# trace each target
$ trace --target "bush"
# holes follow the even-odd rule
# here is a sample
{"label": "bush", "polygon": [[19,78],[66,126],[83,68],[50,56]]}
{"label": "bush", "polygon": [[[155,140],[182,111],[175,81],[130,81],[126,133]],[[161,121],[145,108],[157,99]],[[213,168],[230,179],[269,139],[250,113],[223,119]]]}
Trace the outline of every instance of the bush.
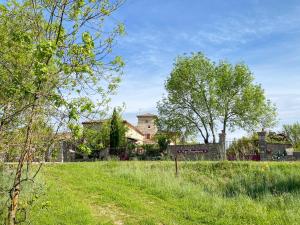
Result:
{"label": "bush", "polygon": [[293,148],[297,151],[299,151],[300,149],[300,122],[299,124],[298,122],[291,125],[283,125],[284,132],[290,142],[293,146]]}
{"label": "bush", "polygon": [[247,156],[255,154],[259,152],[257,136],[254,135],[250,137],[243,137],[237,140],[233,141],[233,142],[230,146],[227,151],[227,157],[230,158],[241,159],[239,160],[247,159]]}
{"label": "bush", "polygon": [[148,144],[147,144],[143,146],[144,149],[147,157],[156,157],[161,156],[161,150],[154,145]]}

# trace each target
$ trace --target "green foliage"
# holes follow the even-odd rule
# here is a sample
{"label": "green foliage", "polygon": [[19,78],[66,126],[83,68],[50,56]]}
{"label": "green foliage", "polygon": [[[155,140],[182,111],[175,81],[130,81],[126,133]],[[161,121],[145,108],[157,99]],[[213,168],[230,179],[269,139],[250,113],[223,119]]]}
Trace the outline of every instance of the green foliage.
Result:
{"label": "green foliage", "polygon": [[81,143],[76,146],[79,151],[83,153],[88,155],[91,154],[92,150],[86,145],[82,143]]}
{"label": "green foliage", "polygon": [[[23,172],[22,168],[27,160],[27,176],[29,173],[31,160],[43,160],[43,156],[55,142],[58,133],[69,128],[77,141],[81,139],[83,132],[80,122],[80,118],[92,116],[100,111],[105,112],[112,93],[114,93],[120,81],[124,64],[121,57],[112,53],[114,43],[119,36],[124,34],[124,27],[119,24],[114,24],[110,21],[107,27],[105,22],[121,4],[122,0],[111,1],[107,0],[74,1],[26,0],[19,1],[9,0],[0,5],[0,41],[1,45],[0,56],[0,147],[7,153],[10,149],[5,142],[10,138],[10,144],[19,146],[15,151],[19,159],[15,178],[11,191],[11,204],[17,204],[13,208],[18,209],[16,213],[11,210],[10,217],[10,223],[16,223],[15,214],[19,217],[23,215],[24,210],[20,202],[18,202],[19,192],[23,192],[23,185],[21,181]],[[90,153],[90,148],[81,143],[78,148],[86,153]],[[17,139],[11,138],[15,133],[19,134]],[[97,24],[91,29],[90,24]]]}
{"label": "green foliage", "polygon": [[[193,133],[199,132],[205,142],[208,143],[210,134],[215,135],[215,123],[216,115],[214,109],[216,103],[214,94],[211,92],[213,85],[214,64],[202,54],[193,54],[191,57],[187,56],[181,56],[177,58],[170,76],[167,79],[165,86],[168,93],[168,96],[158,103],[159,119],[160,123],[166,127],[162,130],[179,132],[187,135]],[[175,130],[169,130],[173,126]]]}
{"label": "green foliage", "polygon": [[125,136],[127,128],[124,122],[117,109],[114,109],[113,113],[111,118],[97,122],[89,124],[90,123],[84,124],[82,137],[84,141],[82,144],[86,145],[91,151],[91,153],[97,155],[101,151],[108,148],[111,148],[111,154],[115,154],[118,155],[125,150],[125,147],[128,151],[132,151],[136,147],[134,144],[128,143]]}
{"label": "green foliage", "polygon": [[114,109],[110,123],[110,146],[109,144],[110,150],[110,154],[115,155],[121,154],[120,153],[120,148],[125,147],[126,143],[126,136],[125,138],[126,128],[122,118],[116,109]]}
{"label": "green foliage", "polygon": [[124,146],[125,138],[125,126],[123,122],[123,120],[119,114],[116,109],[114,109],[110,123],[110,147],[112,148],[116,148]]}
{"label": "green foliage", "polygon": [[[233,155],[237,159],[242,160],[247,159],[245,156],[254,154],[259,153],[258,138],[258,137],[257,133],[255,133],[248,137],[244,137],[237,139],[232,142],[227,150],[227,156],[232,157]],[[269,132],[267,133],[266,134],[266,142],[270,144],[288,144],[290,143],[285,136],[284,137],[281,133]]]}
{"label": "green foliage", "polygon": [[166,134],[162,133],[158,133],[160,134],[157,134],[155,138],[156,138],[158,146],[159,146],[159,148],[162,152],[167,150],[168,145],[171,143],[170,137]]}
{"label": "green foliage", "polygon": [[[21,124],[25,125],[29,122],[25,114],[31,113],[34,104],[34,113],[44,115],[48,121],[57,121],[58,126],[68,126],[78,131],[77,126],[82,115],[87,116],[96,112],[107,105],[111,93],[115,91],[120,81],[121,69],[124,65],[121,56],[104,57],[112,53],[112,47],[117,37],[125,33],[123,24],[111,25],[111,30],[103,28],[107,17],[111,15],[120,5],[123,1],[109,1],[105,0],[84,2],[86,1],[63,2],[51,1],[8,1],[0,6],[0,40],[2,48],[0,52],[0,118],[1,130],[8,130]],[[93,93],[101,97],[97,102],[92,102],[89,98]],[[85,25],[89,23],[97,24],[92,33]]]}
{"label": "green foliage", "polygon": [[120,125],[122,122],[121,120],[120,122],[119,116],[115,108],[112,115],[110,131],[110,148],[116,148],[120,147],[121,138],[120,131]]}
{"label": "green foliage", "polygon": [[75,140],[79,140],[82,136],[83,134],[83,130],[82,126],[81,126],[77,124],[69,123],[69,127],[68,127],[71,131],[72,132],[72,136]]}
{"label": "green foliage", "polygon": [[258,138],[258,136],[257,135],[253,135],[249,137],[243,137],[239,139],[233,141],[229,147],[226,152],[228,157],[230,157],[234,156],[235,158],[240,160],[247,159],[246,155],[251,155],[257,153],[259,153]]}
{"label": "green foliage", "polygon": [[298,123],[296,123],[289,125],[283,125],[284,132],[290,142],[295,150],[300,150],[300,123],[296,122]]}
{"label": "green foliage", "polygon": [[[91,1],[87,4],[82,1],[69,2],[37,1],[25,1],[9,1],[5,4],[1,4],[0,11],[0,39],[2,48],[0,54],[0,119],[1,125],[0,130],[10,130],[20,125],[26,125],[29,117],[26,117],[34,105],[38,114],[44,115],[48,121],[58,121],[59,126],[66,125],[75,130],[74,134],[78,135],[78,123],[81,116],[93,113],[109,102],[109,94],[116,90],[120,80],[121,68],[125,65],[120,56],[114,56],[112,60],[104,56],[112,53],[112,46],[116,38],[124,33],[124,28],[123,24],[117,24],[111,31],[107,30],[103,33],[105,19],[115,11],[120,5],[121,1],[112,2],[108,1]],[[97,23],[98,25],[93,32],[87,31],[85,23]],[[94,103],[88,98],[96,92],[100,98],[98,103]],[[80,93],[89,90],[89,96]],[[102,85],[106,83],[107,87]]]}
{"label": "green foliage", "polygon": [[264,96],[264,91],[260,85],[253,83],[254,78],[250,70],[246,65],[241,63],[234,65],[232,65],[226,62],[221,62],[216,67],[216,85],[215,87],[218,98],[217,99],[217,107],[224,132],[226,132],[227,128],[233,131],[235,127],[239,127],[249,131],[252,131],[259,128],[269,128],[275,125],[276,111],[275,106]]}
{"label": "green foliage", "polygon": [[267,143],[278,144],[291,144],[286,135],[282,133],[271,132],[271,131],[267,133],[266,137],[266,141]]}
{"label": "green foliage", "polygon": [[143,145],[142,146],[143,150],[144,148],[145,159],[149,160],[153,160],[160,159],[160,157],[162,154],[162,150],[159,148],[154,144],[145,144]]}
{"label": "green foliage", "polygon": [[103,150],[109,147],[110,141],[109,143],[110,137],[110,121],[112,120],[104,120],[99,126],[95,126],[91,125],[91,126],[86,125],[84,128],[84,134],[83,134],[85,146],[86,144],[91,150],[91,151],[95,153]]}
{"label": "green foliage", "polygon": [[241,63],[234,65],[221,61],[218,65],[200,53],[195,53],[189,56],[184,55],[177,58],[172,71],[165,84],[168,95],[161,100],[157,106],[159,113],[159,126],[164,130],[175,131],[188,134],[193,134],[198,133],[203,139],[205,143],[211,142],[216,142],[216,130],[219,126],[225,133],[228,129],[233,130],[238,127],[247,130],[252,130],[260,128],[266,128],[274,126],[276,114],[275,106],[270,101],[265,98],[264,92],[260,85],[252,83],[254,79],[250,70],[245,64]]}
{"label": "green foliage", "polygon": [[[45,118],[37,117],[35,121],[33,121],[32,128],[34,131],[31,136],[32,146],[34,148],[35,160],[43,160],[44,155],[46,150],[53,141],[54,132],[52,127],[45,120]],[[6,132],[2,135],[2,139],[0,141],[0,154],[1,152],[5,153],[5,160],[11,162],[17,160],[24,146],[24,140],[26,136],[26,127],[19,127],[21,128],[11,130],[10,132]]]}

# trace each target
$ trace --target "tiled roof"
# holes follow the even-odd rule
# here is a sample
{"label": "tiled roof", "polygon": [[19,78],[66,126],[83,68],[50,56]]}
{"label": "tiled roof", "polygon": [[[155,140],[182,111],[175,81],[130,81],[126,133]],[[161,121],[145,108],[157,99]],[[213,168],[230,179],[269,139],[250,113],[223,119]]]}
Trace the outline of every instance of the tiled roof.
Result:
{"label": "tiled roof", "polygon": [[127,124],[127,126],[131,128],[137,132],[142,135],[144,135],[139,129],[127,121],[125,120],[123,120],[123,123]]}
{"label": "tiled roof", "polygon": [[105,122],[107,120],[89,120],[91,121],[85,121],[81,123],[83,124],[97,124]]}
{"label": "tiled roof", "polygon": [[[137,132],[142,135],[144,135],[138,128],[127,121],[125,120],[123,120],[123,123],[127,125],[129,127]],[[81,123],[83,124],[100,124],[108,120],[94,120],[92,121],[87,121]]]}

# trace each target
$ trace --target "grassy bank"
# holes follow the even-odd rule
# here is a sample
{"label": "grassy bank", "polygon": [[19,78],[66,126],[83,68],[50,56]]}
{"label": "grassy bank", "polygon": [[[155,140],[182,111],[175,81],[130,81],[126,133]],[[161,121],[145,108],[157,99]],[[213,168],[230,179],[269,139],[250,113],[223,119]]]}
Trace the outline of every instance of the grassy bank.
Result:
{"label": "grassy bank", "polygon": [[174,174],[174,162],[96,162],[89,163],[52,164],[44,167],[39,178],[40,183],[45,182],[45,188],[36,200],[28,218],[32,224],[299,224],[300,218],[300,164],[294,163],[281,163],[227,162],[223,163],[213,162],[180,162],[180,173],[177,178]]}

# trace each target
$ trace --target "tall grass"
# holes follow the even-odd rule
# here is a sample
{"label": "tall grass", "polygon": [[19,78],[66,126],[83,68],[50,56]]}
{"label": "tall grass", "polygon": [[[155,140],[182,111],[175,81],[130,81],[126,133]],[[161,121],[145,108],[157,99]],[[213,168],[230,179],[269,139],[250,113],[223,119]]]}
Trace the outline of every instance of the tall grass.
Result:
{"label": "tall grass", "polygon": [[[27,215],[36,202],[40,195],[45,194],[43,189],[44,185],[41,182],[41,177],[38,182],[27,181],[21,183],[21,192],[19,202],[19,211],[17,219],[20,223],[26,220]],[[9,164],[0,164],[0,223],[3,224],[6,218],[9,201],[9,193],[15,172],[15,165]]]}
{"label": "tall grass", "polygon": [[38,178],[46,181],[45,194],[39,197],[29,216],[30,224],[299,224],[300,218],[300,163],[266,163],[244,162],[179,162],[179,176],[175,176],[175,167],[173,162],[125,162],[111,161],[111,162],[77,163],[47,165]]}
{"label": "tall grass", "polygon": [[165,195],[179,193],[188,193],[191,191],[195,194],[194,189],[212,194],[217,194],[226,197],[231,197],[239,195],[245,195],[254,199],[262,197],[270,194],[276,196],[286,193],[293,193],[297,194],[300,190],[300,172],[299,174],[300,165],[293,163],[264,163],[242,162],[235,163],[233,162],[182,162],[180,166],[180,173],[177,178],[174,173],[173,163],[154,162],[142,163],[131,163],[120,165],[116,162],[111,163],[104,167],[105,171],[127,183],[133,183],[138,186],[149,189],[149,187],[155,191],[163,191]]}

